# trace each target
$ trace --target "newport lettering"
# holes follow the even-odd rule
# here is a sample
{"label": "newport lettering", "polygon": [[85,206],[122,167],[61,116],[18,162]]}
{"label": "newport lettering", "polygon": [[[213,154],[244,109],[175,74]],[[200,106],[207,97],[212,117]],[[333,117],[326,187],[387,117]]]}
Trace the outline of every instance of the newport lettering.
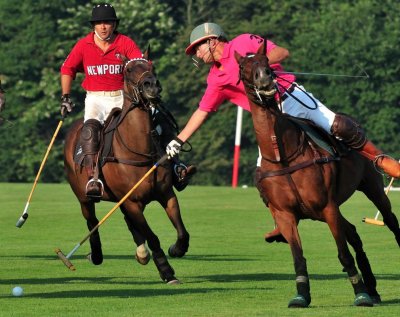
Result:
{"label": "newport lettering", "polygon": [[86,66],[88,75],[96,76],[98,75],[117,74],[121,74],[123,69],[122,65],[109,64],[105,64],[103,65],[88,65]]}
{"label": "newport lettering", "polygon": [[61,73],[75,77],[78,72],[85,72],[85,77],[82,83],[82,87],[88,91],[110,91],[123,89],[123,63],[119,56],[120,55],[124,56],[129,59],[142,57],[142,53],[135,43],[128,37],[118,33],[110,46],[106,52],[101,52],[94,42],[94,33],[92,32],[85,37],[78,41],[61,67]]}

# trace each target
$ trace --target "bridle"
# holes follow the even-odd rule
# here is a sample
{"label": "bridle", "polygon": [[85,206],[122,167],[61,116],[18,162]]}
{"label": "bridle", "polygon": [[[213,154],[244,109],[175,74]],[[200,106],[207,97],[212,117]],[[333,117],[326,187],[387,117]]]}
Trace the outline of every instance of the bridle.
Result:
{"label": "bridle", "polygon": [[[256,70],[255,70],[259,65],[259,61],[253,61],[251,68],[251,75],[253,79],[252,81],[248,80],[244,75],[244,67],[243,63],[249,58],[255,57],[255,54],[247,54],[243,59],[239,65],[239,78],[237,84],[242,81],[246,89],[250,94],[252,98],[252,101],[262,106],[265,106],[265,99],[269,100],[273,98],[278,90],[275,82],[272,88],[267,90],[259,88],[255,83],[254,85],[254,78]],[[267,65],[266,67],[265,74],[270,77],[270,80],[274,82],[274,77],[275,79],[274,73]]]}
{"label": "bridle", "polygon": [[[124,72],[125,82],[128,84],[126,88],[127,91],[124,91],[124,95],[131,101],[131,106],[134,106],[146,108],[146,109],[150,107],[150,105],[154,103],[160,99],[158,91],[156,95],[150,95],[146,89],[146,85],[152,80],[156,80],[156,84],[160,87],[160,86],[154,75],[152,71],[152,65],[150,61],[146,59],[142,58],[135,58],[129,60],[125,62],[124,67]],[[138,79],[134,81],[125,73],[133,71],[128,68],[128,65],[133,62],[139,64],[147,64],[150,68],[141,73]],[[151,80],[147,81],[149,78],[151,78]]]}

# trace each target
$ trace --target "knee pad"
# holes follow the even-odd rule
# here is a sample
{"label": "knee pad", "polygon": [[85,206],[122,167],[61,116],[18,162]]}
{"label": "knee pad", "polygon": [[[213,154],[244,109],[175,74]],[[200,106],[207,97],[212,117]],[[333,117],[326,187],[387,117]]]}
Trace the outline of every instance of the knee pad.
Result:
{"label": "knee pad", "polygon": [[336,114],[331,129],[332,134],[339,139],[340,139],[350,147],[356,149],[360,149],[364,146],[367,141],[366,134],[364,130],[358,122],[349,116],[342,114]]}
{"label": "knee pad", "polygon": [[82,148],[84,154],[95,154],[98,152],[99,148],[100,138],[100,134],[102,126],[100,122],[94,119],[88,119],[84,124],[82,128],[81,134]]}

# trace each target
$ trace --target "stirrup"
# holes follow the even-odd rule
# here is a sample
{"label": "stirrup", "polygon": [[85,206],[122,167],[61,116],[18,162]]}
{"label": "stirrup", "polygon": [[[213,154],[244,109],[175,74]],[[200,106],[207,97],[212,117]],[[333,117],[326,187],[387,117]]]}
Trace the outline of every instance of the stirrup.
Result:
{"label": "stirrup", "polygon": [[189,181],[193,175],[197,172],[197,168],[193,165],[186,166],[186,165],[181,162],[177,163],[173,163],[175,164],[173,168],[174,169],[173,176],[173,185],[177,191],[181,191],[186,188],[186,187],[189,183]]}
{"label": "stirrup", "polygon": [[[104,186],[103,182],[99,179],[96,179],[92,178],[87,182],[85,190],[86,196],[91,197],[97,198],[101,198],[103,196],[104,192]],[[93,183],[97,183],[100,184],[100,191],[99,195],[95,195],[89,194],[88,196],[88,193],[89,185]]]}
{"label": "stirrup", "polygon": [[183,180],[184,178],[184,176],[182,176],[187,174],[187,167],[184,163],[180,162],[178,163],[174,163],[174,172],[177,177],[179,182]]}

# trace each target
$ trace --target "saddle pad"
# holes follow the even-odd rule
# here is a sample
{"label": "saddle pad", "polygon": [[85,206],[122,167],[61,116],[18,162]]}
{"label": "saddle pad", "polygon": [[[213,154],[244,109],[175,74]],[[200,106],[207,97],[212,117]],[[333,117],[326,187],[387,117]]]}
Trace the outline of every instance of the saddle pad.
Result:
{"label": "saddle pad", "polygon": [[298,118],[290,118],[299,128],[303,130],[312,141],[318,146],[325,150],[330,154],[333,156],[336,156],[336,152],[332,144],[328,143],[326,139],[327,138],[322,135],[322,130],[315,127],[306,121],[297,119]]}

